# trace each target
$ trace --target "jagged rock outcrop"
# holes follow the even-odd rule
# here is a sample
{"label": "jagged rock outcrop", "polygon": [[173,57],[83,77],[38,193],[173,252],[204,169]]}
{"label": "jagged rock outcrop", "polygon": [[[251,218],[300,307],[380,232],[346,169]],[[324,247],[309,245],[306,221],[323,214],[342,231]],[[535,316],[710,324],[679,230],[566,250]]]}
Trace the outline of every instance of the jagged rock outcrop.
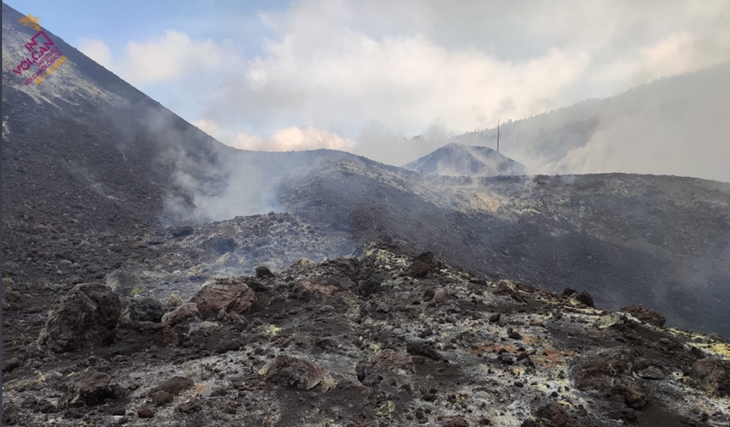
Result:
{"label": "jagged rock outcrop", "polygon": [[46,325],[41,332],[37,342],[38,347],[56,352],[74,351],[90,346],[102,346],[109,345],[113,340],[113,333],[121,313],[121,303],[118,296],[107,286],[99,284],[80,284],[75,287],[55,303],[49,312]]}

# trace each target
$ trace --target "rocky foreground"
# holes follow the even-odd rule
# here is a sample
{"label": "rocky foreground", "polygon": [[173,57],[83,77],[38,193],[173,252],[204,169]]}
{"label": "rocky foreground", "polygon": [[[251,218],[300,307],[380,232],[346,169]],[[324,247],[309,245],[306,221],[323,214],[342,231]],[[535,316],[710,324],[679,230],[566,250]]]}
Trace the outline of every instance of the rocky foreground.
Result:
{"label": "rocky foreground", "polygon": [[[474,426],[483,425],[535,427],[620,426],[730,426],[730,346],[722,339],[664,327],[663,315],[639,306],[627,306],[616,312],[595,308],[590,294],[569,289],[559,295],[507,280],[487,281],[446,265],[428,253],[409,258],[391,243],[367,244],[351,256],[317,263],[303,259],[284,269],[260,267],[247,276],[214,275],[186,295],[142,291],[122,269],[108,274],[101,280],[75,284],[53,304],[40,331],[16,357],[3,359],[3,424],[29,426],[60,425],[257,426]],[[25,297],[12,290],[13,279],[4,278],[3,303],[12,306]],[[225,273],[231,254],[218,257],[212,265]]]}

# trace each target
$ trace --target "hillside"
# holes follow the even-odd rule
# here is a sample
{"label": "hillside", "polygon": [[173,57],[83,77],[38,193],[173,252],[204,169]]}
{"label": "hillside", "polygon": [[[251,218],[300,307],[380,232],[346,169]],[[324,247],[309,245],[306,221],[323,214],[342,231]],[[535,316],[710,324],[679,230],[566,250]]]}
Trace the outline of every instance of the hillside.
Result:
{"label": "hillside", "polygon": [[330,225],[335,229],[351,231],[366,240],[388,235],[414,251],[432,251],[446,261],[483,275],[514,278],[558,292],[567,286],[588,290],[600,304],[610,307],[638,303],[660,310],[672,325],[729,335],[730,314],[722,307],[730,286],[730,184],[688,178],[618,174],[567,176],[504,177],[482,178],[424,175],[359,159],[347,162],[322,161],[304,175],[286,178],[282,187],[281,198],[287,210]]}
{"label": "hillside", "polygon": [[470,146],[454,143],[450,143],[431,153],[403,166],[403,168],[414,171],[443,175],[456,176],[479,176],[526,175],[526,170],[523,165],[487,147]]}
{"label": "hillside", "polygon": [[[609,98],[587,100],[573,105],[520,120],[503,123],[500,127],[501,152],[506,156],[521,160],[531,173],[552,174],[571,174],[609,172],[668,174],[697,177],[730,182],[730,173],[725,161],[730,155],[730,123],[723,119],[730,108],[730,61],[694,72],[662,78]],[[497,132],[496,128],[462,134],[451,140],[460,144],[493,147]]]}

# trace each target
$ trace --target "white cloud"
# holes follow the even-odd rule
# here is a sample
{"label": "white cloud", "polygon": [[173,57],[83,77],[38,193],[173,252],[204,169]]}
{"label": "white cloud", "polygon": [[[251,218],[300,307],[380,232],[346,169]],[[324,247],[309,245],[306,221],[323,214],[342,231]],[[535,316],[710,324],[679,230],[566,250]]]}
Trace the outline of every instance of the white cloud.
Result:
{"label": "white cloud", "polygon": [[225,49],[211,41],[195,42],[182,32],[167,30],[164,35],[155,40],[143,43],[137,42],[129,42],[123,64],[124,75],[134,84],[145,84],[157,81],[171,80],[186,74],[214,70],[221,64],[225,56]]}
{"label": "white cloud", "polygon": [[197,127],[227,145],[244,150],[267,151],[289,151],[310,150],[324,148],[345,151],[352,151],[355,146],[354,142],[343,138],[335,133],[326,130],[310,127],[303,129],[292,127],[280,130],[269,136],[255,136],[240,132],[234,132],[219,128],[213,120],[203,119],[192,123]]}
{"label": "white cloud", "polygon": [[95,61],[118,74],[133,85],[144,86],[153,83],[167,82],[198,73],[215,70],[220,66],[226,56],[225,51],[227,46],[222,46],[209,41],[193,41],[183,32],[169,30],[155,39],[144,42],[131,41],[127,45],[123,55],[119,55],[113,59],[109,48],[103,41],[83,39],[79,43],[81,51]]}
{"label": "white cloud", "polygon": [[108,69],[111,69],[111,53],[109,48],[104,42],[100,40],[84,39],[80,40],[78,49],[87,56],[96,62]]}
{"label": "white cloud", "polygon": [[[181,31],[167,31],[152,39],[130,42],[125,52],[112,58],[113,71],[136,85],[179,85],[174,105],[186,105],[200,117],[208,118],[223,142],[247,149],[279,150],[328,147],[354,151],[386,163],[402,164],[421,154],[431,145],[403,139],[437,126],[443,136],[495,126],[497,120],[520,119],[591,97],[610,96],[659,77],[691,71],[730,59],[730,4],[725,0],[688,1],[680,0],[591,0],[516,0],[512,2],[416,0],[359,2],[352,0],[299,0],[276,12],[259,13],[259,19],[271,32],[256,56],[244,56],[233,41],[220,44],[205,40],[193,40]],[[579,149],[561,164],[583,171],[594,170],[600,166],[586,161]],[[105,59],[101,46],[87,48],[96,57]],[[593,153],[608,142],[592,141]]]}

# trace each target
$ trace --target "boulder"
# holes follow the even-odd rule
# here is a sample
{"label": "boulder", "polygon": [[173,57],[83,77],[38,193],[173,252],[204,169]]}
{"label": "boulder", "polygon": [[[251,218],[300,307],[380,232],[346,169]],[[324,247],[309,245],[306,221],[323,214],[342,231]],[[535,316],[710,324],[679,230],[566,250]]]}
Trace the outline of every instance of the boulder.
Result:
{"label": "boulder", "polygon": [[171,403],[173,400],[173,395],[166,391],[162,390],[158,390],[158,391],[151,393],[150,397],[151,397],[155,406],[162,406]]}
{"label": "boulder", "polygon": [[583,291],[575,297],[577,301],[589,307],[595,307],[594,301],[592,297],[588,292],[584,291]]}
{"label": "boulder", "polygon": [[156,413],[155,409],[147,405],[143,405],[138,409],[137,413],[139,418],[145,419],[152,418],[154,417]]}
{"label": "boulder", "polygon": [[62,297],[51,307],[46,325],[41,331],[37,344],[38,348],[42,350],[47,349],[56,352],[74,351],[91,346],[105,346],[113,343],[113,334],[121,313],[121,303],[119,297],[107,286],[99,284],[79,284]]}
{"label": "boulder", "polygon": [[417,278],[426,278],[429,272],[437,272],[441,266],[440,262],[434,258],[434,254],[430,252],[425,252],[413,258],[413,262],[409,267],[407,273],[410,277]]}
{"label": "boulder", "polygon": [[273,278],[275,277],[268,267],[264,266],[258,266],[260,267],[256,267],[255,273],[257,278]]}
{"label": "boulder", "polygon": [[181,306],[184,302],[181,297],[177,294],[171,294],[168,300],[167,305],[168,308],[176,308]]}
{"label": "boulder", "polygon": [[154,395],[157,391],[163,391],[170,394],[171,396],[175,396],[193,387],[195,383],[191,379],[184,377],[180,376],[176,376],[169,379],[160,385],[156,387],[150,392],[150,396]]}
{"label": "boulder", "polygon": [[659,327],[664,327],[666,322],[666,318],[659,313],[643,306],[637,305],[628,305],[620,308],[620,311],[626,312],[630,314],[637,319],[643,322]]}
{"label": "boulder", "polygon": [[165,312],[161,302],[159,300],[152,298],[131,298],[124,302],[124,307],[122,315],[122,319],[138,322],[149,322],[160,323]]}
{"label": "boulder", "polygon": [[70,402],[71,406],[75,406],[84,403],[88,405],[102,403],[104,399],[114,397],[114,392],[110,383],[112,378],[109,374],[101,372],[95,372],[83,377],[72,385],[71,390],[73,396]]}
{"label": "boulder", "polygon": [[565,410],[557,403],[551,403],[541,407],[535,412],[535,416],[543,422],[542,425],[552,427],[582,427],[582,424],[567,414]]}
{"label": "boulder", "polygon": [[634,375],[636,368],[634,363],[637,358],[636,351],[626,347],[605,349],[588,353],[578,359],[573,368],[573,372],[576,388],[583,390],[594,390],[603,394],[616,395],[622,396],[626,405],[634,409],[640,409],[646,406],[647,402],[645,392],[642,386],[636,379]]}
{"label": "boulder", "polygon": [[407,353],[412,355],[419,356],[427,357],[433,360],[442,360],[443,358],[433,346],[432,344],[425,342],[411,342],[406,345]]}
{"label": "boulder", "polygon": [[244,282],[243,278],[212,278],[204,283],[196,294],[190,301],[196,304],[199,311],[205,317],[217,316],[221,309],[238,314],[244,314],[248,312],[256,300],[254,291]]}
{"label": "boulder", "polygon": [[302,390],[310,390],[317,386],[323,391],[331,390],[335,384],[333,379],[328,372],[312,362],[286,355],[279,355],[275,359],[265,371],[265,379],[270,382]]}
{"label": "boulder", "polygon": [[706,357],[695,362],[691,370],[690,374],[699,386],[720,396],[726,396],[730,395],[730,360],[710,357]]}
{"label": "boulder", "polygon": [[202,318],[196,304],[194,303],[185,303],[174,310],[163,315],[161,321],[163,325],[168,326],[173,326],[181,322],[192,319],[200,319]]}

